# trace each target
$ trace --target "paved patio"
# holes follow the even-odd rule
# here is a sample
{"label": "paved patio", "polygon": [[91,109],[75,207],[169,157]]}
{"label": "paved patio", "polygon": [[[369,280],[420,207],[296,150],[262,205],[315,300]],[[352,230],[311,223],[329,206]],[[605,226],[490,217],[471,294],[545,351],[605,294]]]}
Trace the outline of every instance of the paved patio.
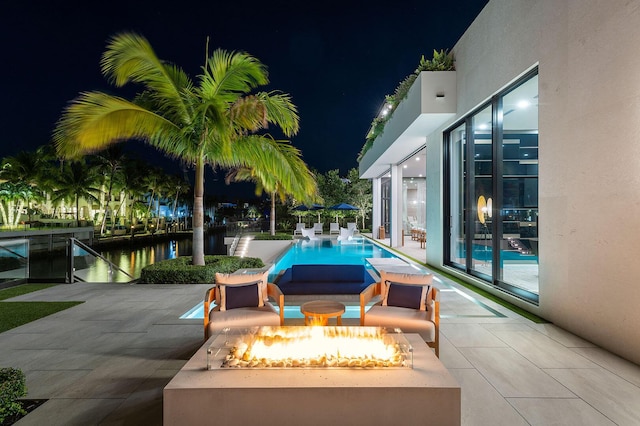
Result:
{"label": "paved patio", "polygon": [[[58,286],[15,298],[10,300],[86,301],[78,306],[0,334],[0,365],[21,368],[27,376],[28,398],[49,400],[20,421],[18,425],[162,425],[162,389],[203,342],[202,320],[179,320],[181,315],[201,301],[208,285],[73,284]],[[536,324],[436,274],[441,292],[441,360],[462,385],[462,425],[640,425],[640,367],[599,348],[551,324]],[[270,261],[283,249],[282,245],[254,244],[249,254]],[[421,252],[407,243],[406,252],[412,257],[420,259]],[[359,320],[346,318],[344,324],[356,324]],[[358,304],[356,297],[347,303]],[[286,320],[292,325],[300,320]]]}

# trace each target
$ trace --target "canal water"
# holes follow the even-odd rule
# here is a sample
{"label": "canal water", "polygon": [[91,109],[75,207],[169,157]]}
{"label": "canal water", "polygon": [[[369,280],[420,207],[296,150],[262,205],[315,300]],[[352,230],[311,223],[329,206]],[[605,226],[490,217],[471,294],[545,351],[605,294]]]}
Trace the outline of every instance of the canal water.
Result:
{"label": "canal water", "polygon": [[[188,256],[192,254],[192,241],[191,237],[174,240],[161,241],[145,246],[131,246],[125,243],[120,248],[111,248],[97,251],[109,261],[135,278],[139,278],[142,270],[146,266],[162,260],[175,258],[179,256]],[[41,281],[51,280],[57,282],[65,279],[67,261],[65,253],[58,252],[42,256],[32,257],[29,262],[29,268],[30,280]],[[224,232],[205,233],[205,254],[226,254],[226,247],[224,243]],[[106,264],[100,261],[89,263],[87,270],[91,282],[103,282],[108,281],[108,274]],[[123,274],[114,274],[115,281],[127,281],[131,279]]]}

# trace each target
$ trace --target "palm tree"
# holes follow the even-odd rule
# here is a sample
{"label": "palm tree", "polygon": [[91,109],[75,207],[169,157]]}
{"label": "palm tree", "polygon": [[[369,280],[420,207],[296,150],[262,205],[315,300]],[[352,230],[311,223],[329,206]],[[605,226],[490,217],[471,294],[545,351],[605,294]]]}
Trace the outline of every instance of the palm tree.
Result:
{"label": "palm tree", "polygon": [[[136,159],[128,159],[123,165],[123,169],[122,178],[120,182],[121,188],[125,195],[120,208],[125,207],[125,214],[128,214],[130,225],[134,226],[135,210],[144,210],[145,204],[140,200],[148,190],[143,179],[150,173],[150,167],[145,163]],[[126,203],[129,200],[128,212]]]}
{"label": "palm tree", "polygon": [[32,189],[29,192],[33,193],[34,197],[25,200],[30,210],[33,206],[34,202],[42,200],[47,192],[51,192],[50,179],[50,170],[51,166],[50,161],[52,158],[47,151],[47,147],[41,147],[34,151],[24,151],[18,152],[15,156],[5,157],[2,161],[0,168],[0,179],[6,180],[12,183],[28,185]]}
{"label": "palm tree", "polygon": [[166,180],[166,176],[161,168],[151,168],[148,174],[143,178],[143,182],[148,192],[149,196],[146,214],[145,231],[147,231],[148,225],[151,218],[151,209],[154,203],[154,201],[157,197],[158,203],[165,190]]}
{"label": "palm tree", "polygon": [[102,72],[109,81],[120,87],[130,82],[142,84],[145,89],[132,101],[99,92],[84,92],[66,108],[55,129],[53,140],[60,155],[71,158],[89,152],[100,150],[117,142],[133,139],[141,140],[170,156],[179,159],[195,168],[193,228],[193,265],[204,265],[203,206],[205,165],[228,167],[235,167],[248,164],[236,143],[240,139],[266,128],[270,123],[278,126],[287,138],[298,132],[298,115],[289,95],[277,92],[252,92],[257,88],[268,83],[266,68],[254,57],[245,53],[216,50],[207,59],[196,86],[182,69],[159,59],[146,39],[136,34],[124,33],[111,38],[101,61]]}
{"label": "palm tree", "polygon": [[315,178],[302,159],[300,151],[285,141],[277,141],[263,136],[260,144],[250,140],[243,140],[239,142],[247,144],[246,150],[242,150],[245,154],[253,147],[255,156],[262,159],[256,159],[253,166],[237,168],[228,173],[225,179],[227,183],[234,181],[250,181],[256,183],[256,195],[260,196],[263,192],[267,192],[271,199],[270,230],[271,235],[275,235],[276,211],[275,206],[276,196],[283,202],[288,194],[309,204],[317,200],[317,187]]}
{"label": "palm tree", "polygon": [[101,191],[99,187],[101,175],[97,167],[89,166],[84,161],[74,161],[72,162],[66,162],[63,166],[62,172],[59,176],[52,199],[54,201],[71,200],[74,202],[76,211],[76,221],[79,221],[79,200],[82,198],[89,202],[99,202],[97,196]]}
{"label": "palm tree", "polygon": [[[96,160],[101,168],[108,186],[106,193],[103,216],[101,222],[100,231],[100,235],[104,235],[106,230],[106,221],[110,207],[110,203],[112,199],[113,190],[118,187],[118,182],[122,181],[122,168],[126,158],[120,146],[110,146],[110,147],[96,155]],[[112,213],[112,224],[114,219]]]}

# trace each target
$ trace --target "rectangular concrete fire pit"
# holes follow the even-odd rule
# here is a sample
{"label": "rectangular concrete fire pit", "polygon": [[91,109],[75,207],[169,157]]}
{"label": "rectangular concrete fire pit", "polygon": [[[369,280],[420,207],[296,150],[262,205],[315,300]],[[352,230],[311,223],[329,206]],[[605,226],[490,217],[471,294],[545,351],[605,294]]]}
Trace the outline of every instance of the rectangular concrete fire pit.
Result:
{"label": "rectangular concrete fire pit", "polygon": [[164,425],[191,425],[204,424],[231,425],[258,424],[262,425],[345,424],[460,425],[461,417],[460,386],[418,334],[403,334],[412,348],[413,368],[344,368],[239,369],[233,368],[209,369],[207,351],[212,347],[222,347],[229,338],[224,335],[212,336],[185,365],[164,389]]}

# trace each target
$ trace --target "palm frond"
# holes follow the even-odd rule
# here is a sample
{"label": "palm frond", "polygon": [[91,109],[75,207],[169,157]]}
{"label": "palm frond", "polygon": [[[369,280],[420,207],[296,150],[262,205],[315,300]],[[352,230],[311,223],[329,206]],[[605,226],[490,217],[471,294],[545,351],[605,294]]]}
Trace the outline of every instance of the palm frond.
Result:
{"label": "palm frond", "polygon": [[269,122],[275,124],[281,128],[286,136],[290,137],[298,133],[299,127],[299,117],[297,113],[297,108],[292,101],[290,95],[278,92],[261,92],[256,95],[263,103],[267,111],[267,118]]}
{"label": "palm frond", "polygon": [[232,52],[216,49],[209,59],[203,73],[200,77],[200,96],[204,99],[211,99],[216,98],[228,103],[233,103],[240,95],[248,93],[255,88],[268,83],[266,67],[256,58],[243,52]]}
{"label": "palm frond", "polygon": [[164,62],[159,59],[148,41],[142,36],[132,33],[123,33],[114,36],[109,41],[106,50],[101,59],[101,69],[106,78],[112,83],[120,87],[130,82],[141,83],[149,90],[157,103],[157,107],[163,111],[179,111],[182,118],[187,119],[189,115],[187,110],[188,106],[185,102],[185,94],[192,91],[193,85],[191,81],[181,68]]}
{"label": "palm frond", "polygon": [[97,92],[87,92],[82,94],[68,105],[56,126],[53,136],[53,141],[60,156],[71,158],[87,153],[91,153],[103,150],[110,145],[129,139],[140,139],[171,155],[182,156],[186,150],[180,137],[179,128],[165,118],[124,99]]}

